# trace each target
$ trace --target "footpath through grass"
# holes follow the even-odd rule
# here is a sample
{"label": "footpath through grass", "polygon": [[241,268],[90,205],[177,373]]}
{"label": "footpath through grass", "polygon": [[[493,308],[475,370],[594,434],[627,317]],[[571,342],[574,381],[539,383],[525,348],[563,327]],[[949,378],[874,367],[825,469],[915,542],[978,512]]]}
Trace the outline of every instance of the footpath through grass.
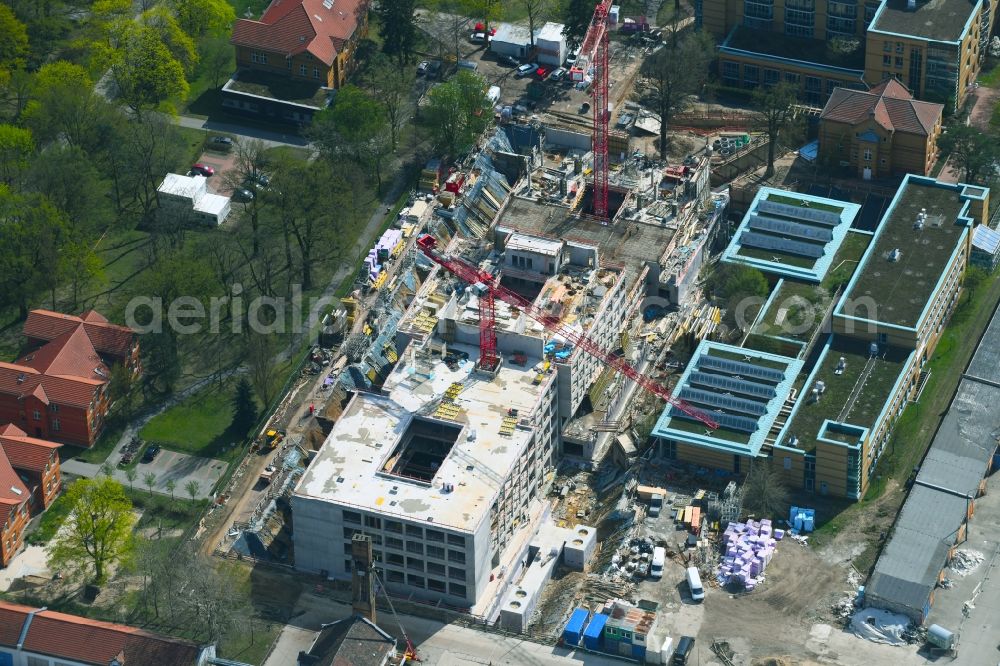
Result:
{"label": "footpath through grass", "polygon": [[140,431],[139,435],[144,440],[156,443],[167,449],[193,455],[230,461],[239,454],[239,446],[245,439],[245,433],[236,433],[231,429],[235,380],[230,379],[220,386],[214,385],[205,388],[151,419]]}

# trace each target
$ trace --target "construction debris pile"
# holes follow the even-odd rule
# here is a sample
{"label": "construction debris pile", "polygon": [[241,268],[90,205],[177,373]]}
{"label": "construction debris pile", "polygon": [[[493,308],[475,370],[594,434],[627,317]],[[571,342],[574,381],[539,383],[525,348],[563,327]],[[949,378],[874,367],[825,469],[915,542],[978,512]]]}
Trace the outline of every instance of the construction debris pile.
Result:
{"label": "construction debris pile", "polygon": [[984,561],[985,557],[983,553],[973,550],[957,550],[952,560],[949,565],[949,569],[958,576],[966,576],[970,574]]}
{"label": "construction debris pile", "polygon": [[920,633],[911,626],[911,621],[904,615],[881,609],[871,608],[864,608],[856,612],[852,617],[850,624],[851,631],[859,637],[873,642],[894,645],[901,645],[918,641]]}
{"label": "construction debris pile", "polygon": [[784,537],[784,531],[780,529],[773,530],[770,519],[763,519],[759,522],[751,519],[745,523],[733,522],[726,529],[723,536],[724,552],[717,575],[718,582],[723,586],[736,585],[743,586],[746,590],[751,591],[765,580],[764,572],[775,552],[776,542]]}
{"label": "construction debris pile", "polygon": [[647,537],[633,537],[624,544],[612,558],[609,572],[614,578],[615,572],[620,575],[624,572],[625,576],[633,576],[640,580],[648,576],[650,563],[654,547],[654,541]]}

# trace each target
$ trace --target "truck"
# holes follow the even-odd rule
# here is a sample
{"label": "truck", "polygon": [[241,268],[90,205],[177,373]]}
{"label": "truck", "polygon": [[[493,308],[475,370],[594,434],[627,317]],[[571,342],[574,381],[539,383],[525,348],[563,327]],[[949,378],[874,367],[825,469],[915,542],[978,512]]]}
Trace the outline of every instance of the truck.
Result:
{"label": "truck", "polygon": [[664,497],[661,493],[653,493],[650,497],[650,504],[648,514],[651,517],[658,517],[662,508]]}
{"label": "truck", "polygon": [[276,468],[272,465],[268,465],[260,474],[259,479],[262,485],[269,485],[271,482],[276,472]]}

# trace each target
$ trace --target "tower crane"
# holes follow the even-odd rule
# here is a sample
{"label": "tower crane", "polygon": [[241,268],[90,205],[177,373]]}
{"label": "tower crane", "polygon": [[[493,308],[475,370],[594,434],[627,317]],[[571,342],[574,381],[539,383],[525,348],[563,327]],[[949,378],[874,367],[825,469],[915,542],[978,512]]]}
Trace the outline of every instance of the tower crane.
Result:
{"label": "tower crane", "polygon": [[495,320],[495,297],[525,313],[551,333],[557,334],[568,342],[596,358],[682,412],[713,429],[719,425],[707,414],[684,401],[673,396],[667,388],[642,373],[623,358],[605,350],[582,331],[568,325],[517,293],[498,284],[492,274],[460,258],[443,254],[436,249],[437,241],[432,235],[425,234],[416,240],[420,251],[432,261],[469,284],[479,299],[480,323],[480,365],[486,369],[494,370],[499,362],[496,345]]}
{"label": "tower crane", "polygon": [[609,41],[607,21],[612,0],[598,0],[591,22],[580,49],[577,60],[571,70],[571,80],[582,81],[588,69],[593,65],[593,142],[594,166],[593,215],[603,219],[609,216],[608,203],[609,177],[608,142],[609,113],[608,108],[609,86]]}

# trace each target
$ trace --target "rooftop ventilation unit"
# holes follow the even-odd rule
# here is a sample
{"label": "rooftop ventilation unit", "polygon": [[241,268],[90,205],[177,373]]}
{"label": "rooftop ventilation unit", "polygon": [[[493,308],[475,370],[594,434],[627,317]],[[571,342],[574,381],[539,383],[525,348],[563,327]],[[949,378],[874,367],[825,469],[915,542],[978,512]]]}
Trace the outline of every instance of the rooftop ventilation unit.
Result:
{"label": "rooftop ventilation unit", "polygon": [[887,259],[891,262],[898,262],[902,257],[902,251],[898,248],[896,248],[889,252]]}

